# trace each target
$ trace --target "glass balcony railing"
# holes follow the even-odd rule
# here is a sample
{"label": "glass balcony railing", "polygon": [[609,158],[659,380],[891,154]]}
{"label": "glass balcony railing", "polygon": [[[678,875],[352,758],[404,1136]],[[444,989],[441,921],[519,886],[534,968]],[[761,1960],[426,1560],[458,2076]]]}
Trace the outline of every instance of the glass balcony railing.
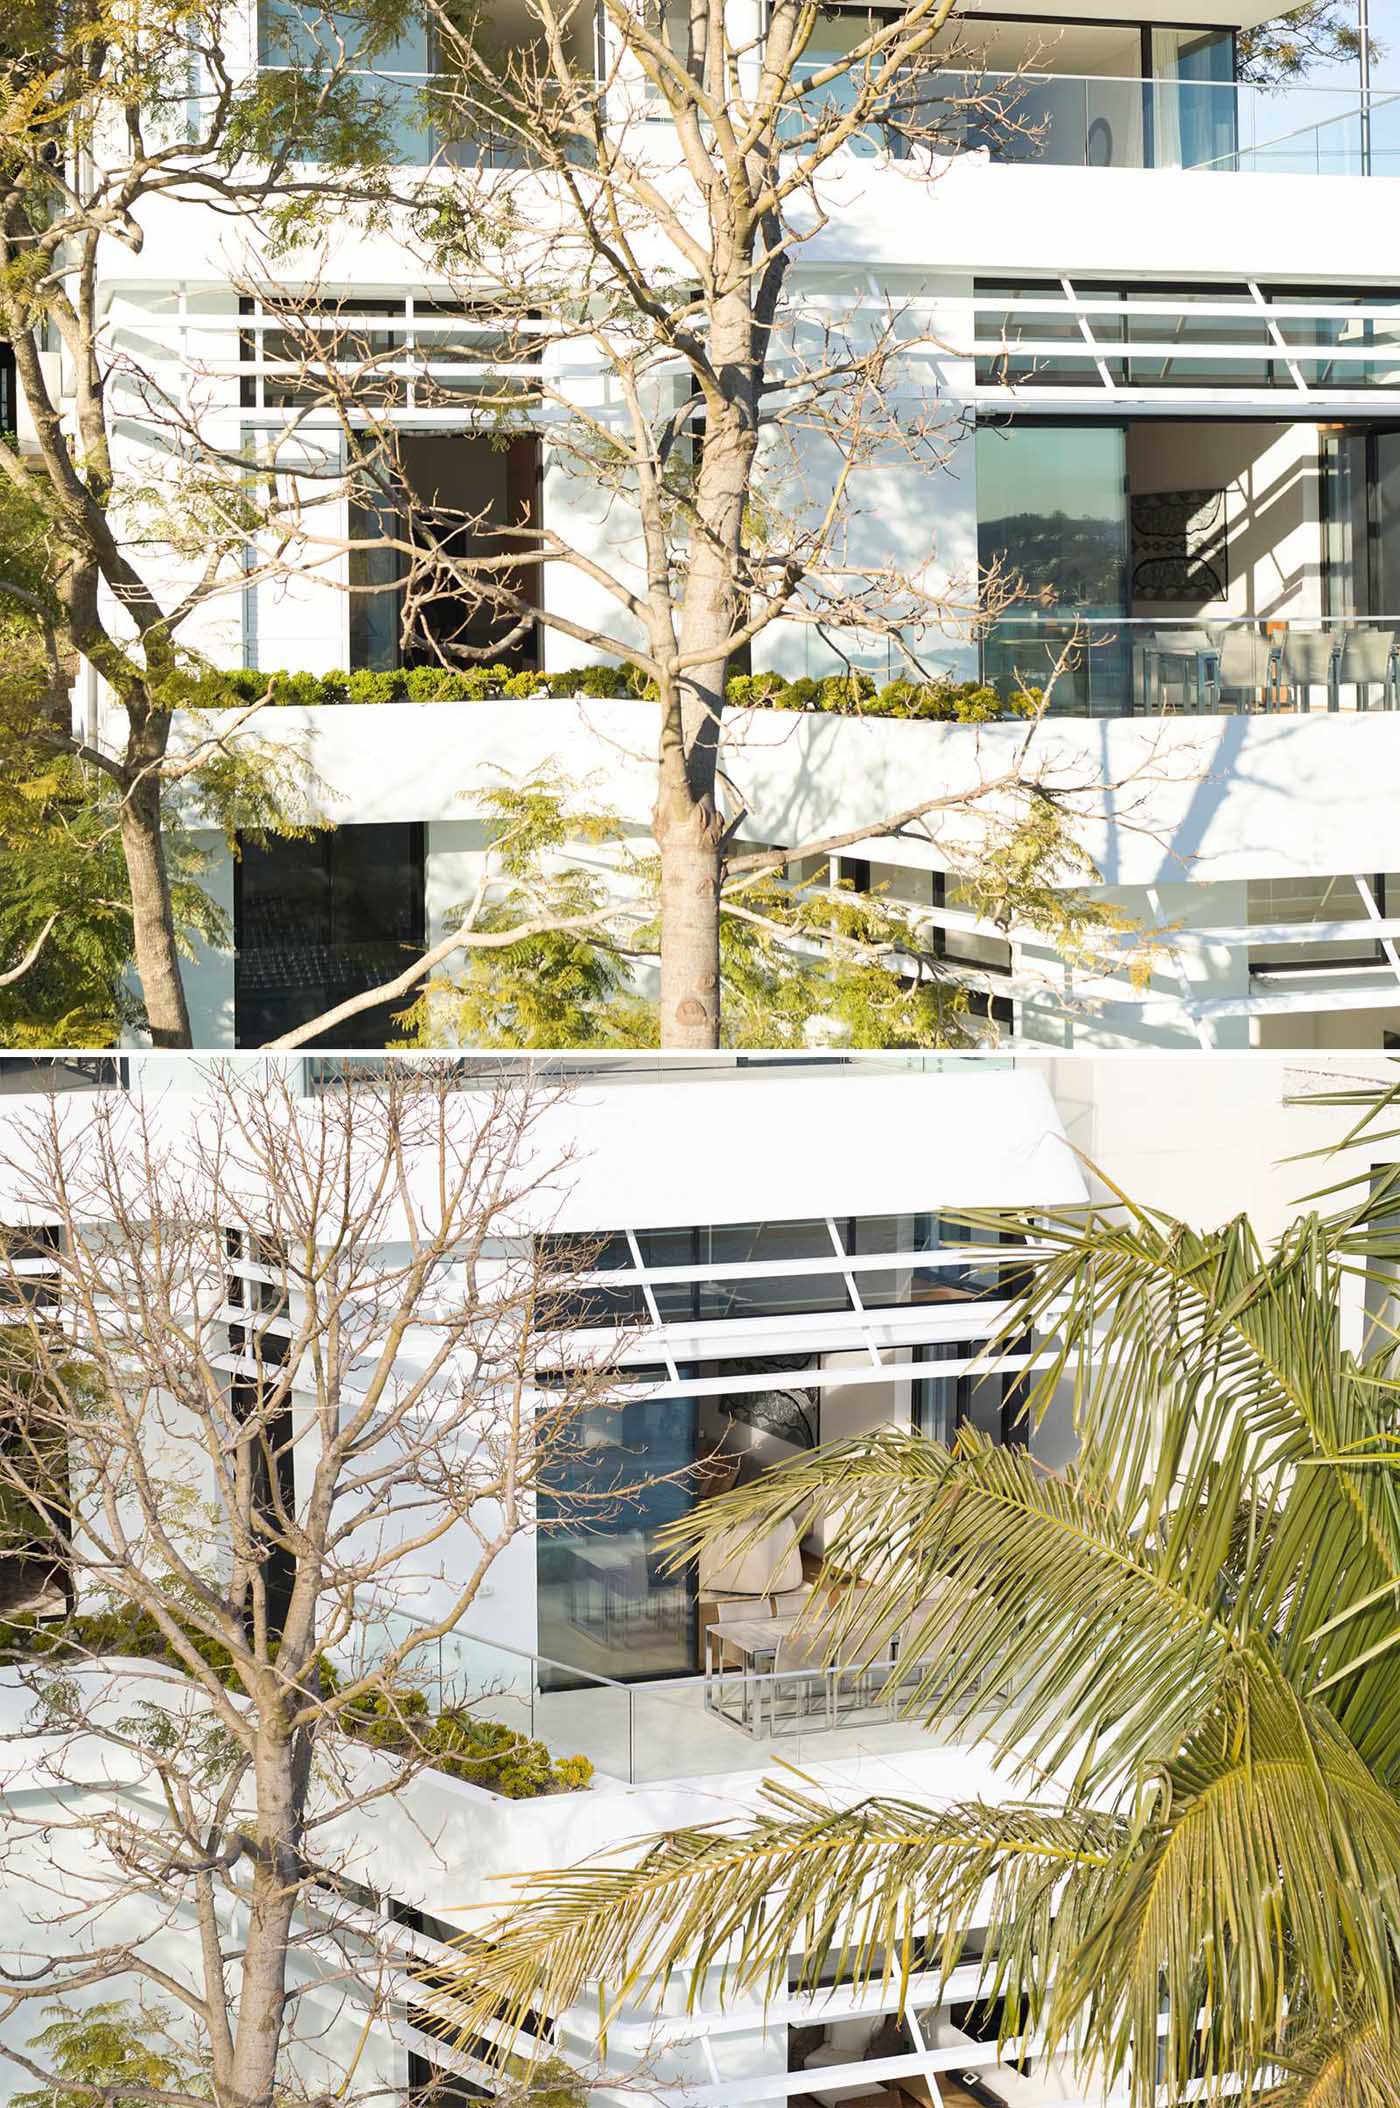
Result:
{"label": "glass balcony railing", "polygon": [[[1346,175],[1400,174],[1400,91],[1372,90],[1366,100],[1352,87],[948,69],[925,75],[890,96],[888,116],[865,126],[851,144],[853,153],[906,158],[916,151],[983,152],[996,162],[1069,166]],[[448,75],[387,65],[352,69],[347,76],[364,116],[376,119],[395,163],[499,167],[527,164],[532,154],[524,136],[467,121]],[[608,93],[607,114],[616,124],[664,116],[646,83],[634,95],[617,85]],[[810,90],[812,108],[849,108],[860,76],[849,72]],[[318,73],[269,58],[261,70],[305,78],[311,104]],[[797,68],[797,79],[817,79],[835,61],[813,58]],[[802,115],[794,109],[784,125],[791,138],[803,131]]]}
{"label": "glass balcony railing", "polygon": [[[949,152],[985,152],[994,162],[1073,166],[1306,174],[1400,174],[1400,92],[1372,90],[1365,104],[1355,88],[1036,73],[947,70],[920,78],[903,99],[894,95],[888,119],[866,129],[855,150],[905,157],[922,147]],[[812,89],[812,102],[848,108],[856,88],[850,75]],[[818,75],[830,61],[810,61],[801,71]]]}
{"label": "glass balcony railing", "polygon": [[[405,1667],[403,1680],[424,1691],[431,1713],[456,1705],[544,1742],[554,1758],[586,1755],[604,1783],[642,1784],[761,1770],[777,1757],[792,1763],[850,1760],[858,1756],[915,1752],[956,1738],[931,1727],[909,1700],[927,1665],[920,1660],[819,1668],[778,1669],[761,1654],[746,1668],[628,1683],[457,1630],[426,1642]],[[345,1668],[363,1671],[422,1627],[410,1613],[383,1609],[362,1614]],[[617,1636],[620,1658],[626,1654],[625,1636]]]}
{"label": "glass balcony railing", "polygon": [[1394,711],[1400,707],[1400,617],[1275,620],[1081,617],[1048,615],[1006,616],[990,624],[981,641],[981,677],[1008,697],[1018,688],[1051,689],[1050,709],[1056,714],[1108,716],[1171,714],[1284,714]]}

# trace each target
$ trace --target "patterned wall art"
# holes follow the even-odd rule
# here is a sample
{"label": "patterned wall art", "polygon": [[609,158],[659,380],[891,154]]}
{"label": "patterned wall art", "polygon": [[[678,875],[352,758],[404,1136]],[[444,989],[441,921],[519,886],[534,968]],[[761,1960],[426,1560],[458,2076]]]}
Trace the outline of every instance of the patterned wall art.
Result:
{"label": "patterned wall art", "polygon": [[1133,494],[1130,505],[1132,588],[1135,599],[1201,604],[1223,598],[1229,583],[1226,496],[1224,490],[1190,489],[1177,491]]}

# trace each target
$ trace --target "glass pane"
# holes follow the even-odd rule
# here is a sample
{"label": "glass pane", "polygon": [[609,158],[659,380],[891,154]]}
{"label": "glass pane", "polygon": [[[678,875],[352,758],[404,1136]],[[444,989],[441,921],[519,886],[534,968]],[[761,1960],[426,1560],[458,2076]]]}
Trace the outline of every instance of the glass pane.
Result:
{"label": "glass pane", "polygon": [[[259,1045],[401,971],[411,950],[423,942],[423,828],[417,823],[346,826],[302,840],[271,837],[262,846],[244,842],[239,863],[235,911],[235,1008],[237,1044],[243,1047]],[[395,1036],[392,1004],[360,1013],[317,1039],[322,1046],[376,1047]]]}
{"label": "glass pane", "polygon": [[966,1375],[959,1379],[958,1426],[969,1425],[998,1445],[1006,1440],[1007,1431],[1004,1407],[1006,1380],[1001,1372],[983,1375]]}
{"label": "glass pane", "polygon": [[387,497],[375,497],[364,503],[351,502],[349,513],[349,529],[352,545],[348,555],[349,611],[349,670],[395,670],[400,664],[401,612],[400,560],[397,551],[386,544],[399,530],[398,514]]}
{"label": "glass pane", "polygon": [[[1331,357],[1300,360],[1301,371],[1311,386],[1352,389],[1373,386],[1394,387],[1400,374],[1400,303],[1382,293],[1347,294],[1328,289],[1324,304],[1330,309],[1363,308],[1367,310],[1389,310],[1378,315],[1352,316],[1343,312],[1316,316],[1284,315],[1278,319],[1281,332],[1291,346],[1314,346],[1331,351]],[[1299,305],[1299,296],[1282,293],[1272,296],[1275,309]]]}
{"label": "glass pane", "polygon": [[1079,613],[1111,616],[1126,613],[1128,539],[1125,436],[1121,428],[1099,424],[1053,425],[1027,421],[1004,425],[980,425],[975,436],[979,561],[984,571],[998,562],[1023,588],[1027,595]]}
{"label": "glass pane", "polygon": [[[913,1429],[928,1439],[950,1447],[956,1432],[959,1377],[919,1374],[911,1384],[911,1421]],[[917,1368],[930,1363],[968,1360],[976,1351],[977,1343],[973,1341],[922,1343],[914,1351],[914,1363]]]}
{"label": "glass pane", "polygon": [[911,1267],[863,1272],[856,1279],[862,1304],[870,1310],[940,1303],[959,1303],[998,1297],[1009,1292],[1022,1271],[988,1261],[977,1264],[931,1268]]}
{"label": "glass pane", "polygon": [[604,1233],[553,1233],[537,1240],[537,1252],[546,1265],[558,1265],[561,1270],[576,1268],[588,1271],[632,1268],[633,1262],[630,1245],[624,1232],[613,1231]]}
{"label": "glass pane", "polygon": [[1231,166],[1238,147],[1233,32],[1154,27],[1152,34],[1152,68],[1155,78],[1152,97],[1153,164],[1159,167]]}
{"label": "glass pane", "polygon": [[1373,482],[1369,494],[1372,514],[1374,614],[1387,619],[1400,613],[1400,432],[1384,431],[1375,434]]}
{"label": "glass pane", "polygon": [[1349,431],[1322,434],[1322,480],[1324,523],[1325,606],[1329,616],[1364,617],[1370,614],[1366,487],[1366,443],[1363,435]]}
{"label": "glass pane", "polygon": [[640,1284],[611,1285],[581,1283],[550,1296],[547,1308],[541,1308],[538,1321],[551,1327],[578,1328],[630,1327],[650,1323],[645,1297]]}
{"label": "glass pane", "polygon": [[839,1273],[813,1275],[781,1276],[714,1282],[653,1283],[653,1292],[662,1321],[720,1321],[849,1310],[850,1302],[844,1279]]}
{"label": "glass pane", "polygon": [[817,1218],[782,1222],[754,1222],[639,1231],[637,1237],[644,1264],[651,1268],[830,1257],[833,1249],[826,1222]]}
{"label": "glass pane", "polygon": [[[541,1493],[537,1547],[539,1651],[566,1669],[540,1671],[543,1689],[568,1687],[568,1666],[627,1681],[692,1672],[697,1667],[694,1573],[670,1573],[655,1541],[663,1525],[692,1508],[698,1447],[696,1408],[690,1399],[673,1399],[594,1408],[583,1415],[567,1453],[551,1459],[549,1484]],[[670,1474],[665,1483],[642,1483]]]}
{"label": "glass pane", "polygon": [[924,1251],[935,1249],[940,1241],[937,1216],[930,1214],[850,1217],[837,1225],[847,1250],[853,1257],[890,1252]]}
{"label": "glass pane", "polygon": [[[1221,358],[1213,353],[1232,346],[1276,352],[1266,313],[1254,307],[1249,288],[1244,284],[1194,292],[1173,288],[1130,290],[1125,295],[1125,332],[1127,343],[1157,347],[1147,353],[1137,352],[1126,361],[1126,375],[1133,385],[1208,387],[1268,387],[1273,379],[1273,358]],[[1222,301],[1254,311],[1229,316],[1208,312]],[[1145,304],[1166,312],[1140,313]]]}
{"label": "glass pane", "polygon": [[[1329,923],[1333,922],[1366,923],[1370,912],[1353,875],[1315,878],[1301,877],[1249,881],[1247,888],[1248,919],[1252,925]],[[1263,943],[1249,947],[1249,969],[1295,971],[1350,964],[1361,966],[1385,964],[1381,943],[1364,934],[1333,942]],[[1385,916],[1390,901],[1400,901],[1400,882],[1380,874],[1366,881],[1378,914]]]}
{"label": "glass pane", "polygon": [[[1111,620],[1128,612],[1128,507],[1126,485],[1126,435],[1121,427],[1099,424],[1042,424],[1026,421],[979,427],[975,436],[979,563],[985,574],[993,569],[1026,600],[1069,614]],[[983,677],[1006,694],[1022,683],[1036,688],[1048,680],[1068,635],[1062,615],[997,622],[983,641]],[[1115,708],[1126,686],[1126,644],[1120,632],[1083,651],[1056,677],[1053,708],[1082,712],[1092,709],[1097,693]]]}

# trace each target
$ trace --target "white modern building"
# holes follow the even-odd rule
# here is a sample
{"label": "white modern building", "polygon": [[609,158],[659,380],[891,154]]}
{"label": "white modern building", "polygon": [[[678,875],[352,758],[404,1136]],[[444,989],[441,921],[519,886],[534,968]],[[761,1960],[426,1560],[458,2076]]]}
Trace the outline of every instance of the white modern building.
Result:
{"label": "white modern building", "polygon": [[[813,1445],[893,1424],[944,1437],[969,1420],[996,1441],[1015,1441],[1016,1353],[991,1366],[980,1352],[1028,1250],[973,1238],[951,1218],[960,1209],[1073,1205],[1104,1175],[1138,1199],[1206,1226],[1246,1208],[1264,1238],[1285,1225],[1311,1180],[1289,1156],[1339,1137],[1346,1116],[1306,1104],[1309,1095],[1359,1077],[1247,1056],[1204,1062],[1179,1059],[914,1058],[808,1065],[584,1066],[557,1118],[574,1160],[546,1215],[550,1253],[591,1255],[566,1353],[620,1344],[624,1383],[586,1425],[575,1468],[602,1483],[637,1456],[667,1476],[586,1526],[550,1525],[507,1549],[466,1626],[445,1636],[432,1657],[431,1702],[473,1699],[484,1713],[595,1763],[586,1791],[517,1801],[433,1771],[315,1845],[338,1870],[323,1939],[298,1948],[298,2025],[307,2084],[384,2087],[463,2101],[492,2099],[491,2072],[453,2033],[451,2008],[422,1980],[503,1897],[508,1877],[624,1846],[661,1828],[749,1812],[774,1765],[795,1764],[836,1800],[884,1791],[936,1801],[1012,1790],[974,1731],[952,1741],[899,1714],[871,1684],[785,1660],[782,1634],[819,1550],[821,1525],[679,1576],[657,1559],[655,1531],[689,1504]],[[1043,2059],[1002,2066],[971,1961],[938,1996],[917,1976],[907,2025],[896,2022],[893,1996],[831,1986],[769,2004],[637,2000],[613,2025],[601,2064],[590,2010],[550,2016],[551,2050],[586,2074],[590,2105],[644,2098],[697,2108],[940,2101],[939,2074],[972,2078],[1006,2108],[1087,2108],[1101,2098],[1090,2077]],[[0,1673],[0,1821],[10,1842],[1,1953],[6,1969],[114,1937],[101,1877],[78,1848],[85,1805],[151,1815],[159,1783],[105,1740],[33,1734],[32,1694],[10,1669]],[[14,1136],[44,1090],[70,1087],[74,1152],[92,1095],[122,1088],[110,1068],[19,1063],[0,1067],[0,1164],[15,1213]],[[449,1536],[418,1557],[394,1598],[367,1606],[360,1659],[451,1597],[455,1548]],[[126,1078],[176,1138],[200,1117],[200,1084],[189,1068],[136,1057]],[[184,1904],[151,1923],[127,1898],[119,1928],[176,1973],[193,1924]],[[1051,1413],[1032,1437],[1050,1464],[1069,1455],[1070,1428]],[[306,1092],[342,1087],[335,1063],[305,1063]],[[34,2021],[21,2011],[0,2022],[0,2041],[22,2045]],[[710,1133],[722,1147],[678,1155],[676,1133]],[[362,1942],[346,1944],[345,1898],[364,1914]],[[479,1093],[462,1077],[463,1133]],[[226,1263],[255,1282],[266,1270],[235,1256]]]}
{"label": "white modern building", "polygon": [[[870,824],[836,875],[911,898],[979,985],[1000,1032],[1026,1044],[1380,1049],[1400,1024],[1400,860],[1394,826],[1400,561],[1391,493],[1400,457],[1392,180],[1400,171],[1394,95],[1242,79],[1237,36],[1269,14],[1268,0],[1162,0],[1126,21],[1093,4],[1059,17],[1024,0],[972,1],[947,32],[948,136],[935,173],[889,138],[861,138],[827,171],[825,224],[799,255],[798,302],[899,307],[938,348],[921,362],[914,392],[949,413],[949,458],[935,477],[892,464],[860,529],[873,560],[922,545],[932,524],[949,580],[1002,561],[1025,582],[1025,608],[931,656],[951,674],[1001,686],[1043,675],[1071,631],[1085,644],[1059,683],[1045,740],[1053,775],[1098,786],[1081,801],[1082,837],[1108,896],[1159,942],[1146,986],[1108,949],[1098,970],[1068,970],[1029,932],[983,926],[959,908],[955,848],[878,834],[879,817],[987,768],[1018,729],[753,714],[734,728],[731,769],[750,806],[745,836],[769,844]],[[257,733],[301,762],[317,836],[229,858],[210,831],[214,888],[233,917],[235,950],[200,961],[193,991],[201,1044],[255,1046],[441,935],[479,868],[493,769],[598,777],[637,843],[646,842],[655,726],[649,704],[560,699],[267,711]],[[491,367],[490,327],[427,281],[392,225],[364,234],[345,222],[307,258],[275,265],[281,285],[315,283],[330,310],[404,360],[390,414],[426,497],[492,521],[585,522],[592,501],[525,410],[505,446],[429,383],[435,353],[473,343]],[[272,266],[247,254],[241,231],[198,205],[164,198],[146,206],[141,247],[109,246],[102,263],[117,390],[142,363],[229,442],[265,441],[296,415],[299,446],[339,446],[336,422],[299,409],[279,372],[276,316],[240,287]],[[219,662],[270,671],[391,670],[424,649],[341,549],[213,602],[186,638]],[[759,661],[793,675],[827,672],[812,631],[779,628],[760,641]],[[587,625],[598,589],[566,566],[545,566],[542,604]],[[561,673],[589,654],[541,623],[512,663]],[[846,47],[865,10],[842,3],[825,12],[813,56]],[[238,63],[276,59],[276,35],[250,5]],[[103,695],[88,682],[75,703],[98,738],[112,730]],[[410,40],[384,64],[407,87],[427,64]],[[356,530],[324,503],[325,549]],[[149,443],[135,391],[122,443]],[[404,156],[431,152],[410,125]]]}

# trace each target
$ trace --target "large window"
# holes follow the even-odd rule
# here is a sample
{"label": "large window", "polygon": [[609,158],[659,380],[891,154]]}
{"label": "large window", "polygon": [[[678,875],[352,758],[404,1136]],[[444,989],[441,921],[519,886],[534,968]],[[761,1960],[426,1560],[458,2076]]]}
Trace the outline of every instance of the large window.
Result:
{"label": "large window", "polygon": [[[335,75],[352,77],[360,110],[381,120],[390,154],[402,164],[426,163],[437,145],[426,99],[435,65],[427,25],[405,8],[395,38],[369,37],[363,14],[292,0],[258,0],[258,54],[260,66],[313,86]],[[309,159],[320,158],[316,131],[309,127],[304,149]]]}
{"label": "large window", "polygon": [[[1388,913],[1388,903],[1400,902],[1400,877],[1378,873],[1359,881],[1352,875],[1250,880],[1246,891],[1250,925],[1364,924]],[[1388,958],[1380,938],[1358,935],[1333,941],[1265,942],[1250,945],[1250,971],[1262,975],[1385,967]]]}
{"label": "large window", "polygon": [[[1129,547],[1126,430],[1119,424],[1024,421],[979,423],[976,436],[978,556],[984,579],[996,578],[1017,598],[1018,608],[990,625],[982,641],[983,677],[1006,694],[1018,686],[1043,687],[1053,679],[1052,709],[1089,713],[1101,694],[1115,707],[1127,687],[1126,633],[1110,629],[1129,609]],[[1085,618],[1102,624],[1063,666],[1059,656]]]}
{"label": "large window", "polygon": [[693,1571],[672,1573],[656,1539],[665,1524],[688,1511],[695,1498],[698,1414],[694,1400],[645,1398],[614,1406],[599,1406],[584,1413],[551,1458],[547,1486],[540,1495],[537,1546],[539,1653],[557,1666],[540,1671],[546,1688],[568,1688],[576,1669],[628,1680],[690,1674],[696,1662],[696,1591]]}
{"label": "large window", "polygon": [[54,1094],[61,1092],[125,1088],[127,1080],[127,1060],[120,1056],[25,1055],[16,1053],[0,1057],[0,1095],[28,1093]]}
{"label": "large window", "polygon": [[[407,433],[399,439],[404,476],[411,501],[402,517],[389,495],[365,492],[351,508],[349,664],[352,670],[390,670],[399,666],[472,665],[496,657],[523,669],[538,662],[538,637],[533,621],[522,622],[516,607],[473,596],[452,573],[452,562],[503,561],[526,553],[539,520],[540,444],[532,434]],[[489,583],[530,609],[536,604],[538,580],[536,568],[527,563],[491,574]],[[395,538],[429,551],[414,582],[411,613],[406,622],[401,581],[406,562],[390,544]]]}
{"label": "large window", "polygon": [[[417,823],[347,826],[298,840],[271,837],[264,846],[245,844],[235,870],[235,1004],[237,1044],[256,1047],[403,970],[424,940],[423,827]],[[393,1006],[378,1006],[327,1033],[317,1044],[328,1047],[379,1047],[394,1036]]]}
{"label": "large window", "polygon": [[1383,621],[1390,627],[1400,616],[1400,427],[1326,431],[1321,435],[1327,613]]}
{"label": "large window", "polygon": [[[842,1263],[856,1260],[852,1275],[861,1306],[874,1311],[1003,1297],[1019,1288],[1025,1269],[987,1256],[987,1249],[1021,1242],[1017,1233],[979,1229],[932,1212],[897,1215],[805,1219],[638,1230],[633,1236],[646,1281],[633,1263],[632,1242],[624,1231],[554,1235],[541,1241],[541,1258],[554,1262],[560,1285],[540,1303],[541,1328],[645,1326],[653,1308],[661,1324],[758,1320],[851,1311],[854,1307]],[[968,1246],[967,1263],[918,1264],[916,1255],[941,1253]],[[754,1265],[772,1266],[772,1273],[733,1275],[728,1269]]]}
{"label": "large window", "polygon": [[979,424],[976,437],[976,463],[979,563],[985,572],[996,566],[1022,589],[1025,598],[1056,610],[1087,615],[1122,616],[1128,608],[1128,544],[1126,438],[1124,427],[1100,422],[1077,424],[1022,421]]}

